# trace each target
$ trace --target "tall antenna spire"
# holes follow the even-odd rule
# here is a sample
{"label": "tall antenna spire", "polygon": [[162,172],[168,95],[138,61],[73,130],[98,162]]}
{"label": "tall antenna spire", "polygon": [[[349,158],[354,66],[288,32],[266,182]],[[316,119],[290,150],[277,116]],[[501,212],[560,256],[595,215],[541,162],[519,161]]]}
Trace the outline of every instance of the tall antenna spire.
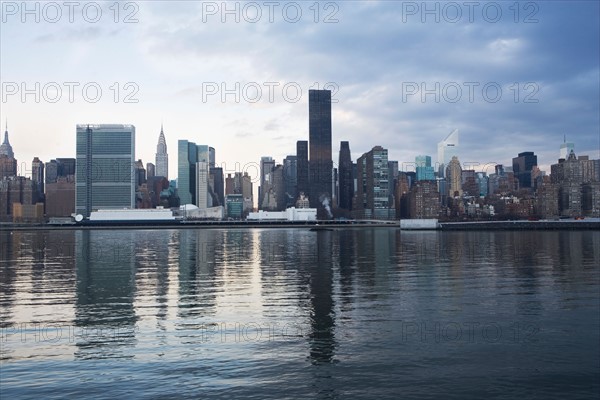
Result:
{"label": "tall antenna spire", "polygon": [[564,134],[564,143],[566,143],[566,134]]}

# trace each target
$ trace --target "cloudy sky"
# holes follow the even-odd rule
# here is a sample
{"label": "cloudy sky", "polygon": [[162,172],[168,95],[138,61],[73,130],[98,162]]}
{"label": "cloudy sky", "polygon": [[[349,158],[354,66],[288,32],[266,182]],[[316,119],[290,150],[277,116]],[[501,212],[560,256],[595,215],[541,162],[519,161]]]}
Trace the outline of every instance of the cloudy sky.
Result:
{"label": "cloudy sky", "polygon": [[341,140],[350,140],[353,160],[377,144],[388,148],[390,159],[409,164],[419,154],[430,154],[435,163],[438,142],[456,127],[460,133],[460,159],[480,170],[493,163],[509,164],[520,151],[534,151],[543,170],[556,160],[564,135],[575,144],[576,153],[600,157],[599,3],[595,1],[509,2],[404,2],[400,1],[270,2],[143,1],[139,2],[81,2],[72,9],[60,3],[28,2],[28,13],[21,2],[3,2],[0,38],[1,120],[7,119],[11,143],[22,168],[26,169],[35,155],[46,161],[58,157],[74,157],[76,123],[122,123],[136,125],[136,158],[153,163],[160,126],[163,122],[170,156],[170,178],[176,178],[178,138],[216,147],[218,163],[228,172],[243,170],[255,175],[260,156],[270,155],[280,162],[287,154],[295,154],[295,141],[308,138],[308,89],[325,87],[333,90],[333,155],[336,163]]}

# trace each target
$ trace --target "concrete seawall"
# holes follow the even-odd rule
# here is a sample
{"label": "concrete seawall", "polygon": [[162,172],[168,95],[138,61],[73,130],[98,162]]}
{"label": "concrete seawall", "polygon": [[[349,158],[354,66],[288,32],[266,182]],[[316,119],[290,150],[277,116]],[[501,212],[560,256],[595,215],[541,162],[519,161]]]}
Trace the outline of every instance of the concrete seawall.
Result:
{"label": "concrete seawall", "polygon": [[569,220],[547,221],[543,220],[537,221],[496,221],[474,222],[448,222],[440,223],[440,229],[444,231],[475,230],[600,230],[600,219],[594,218],[595,219],[575,220]]}

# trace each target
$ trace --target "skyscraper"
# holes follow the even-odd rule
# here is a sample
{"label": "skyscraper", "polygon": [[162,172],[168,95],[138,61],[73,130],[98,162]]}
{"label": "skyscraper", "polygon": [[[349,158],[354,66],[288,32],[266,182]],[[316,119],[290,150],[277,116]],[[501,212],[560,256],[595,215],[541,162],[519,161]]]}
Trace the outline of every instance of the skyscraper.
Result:
{"label": "skyscraper", "polygon": [[6,128],[2,145],[0,145],[0,179],[17,175],[17,161],[14,157],[13,149],[9,142],[7,126],[6,124]]}
{"label": "skyscraper", "polygon": [[197,151],[195,143],[184,140],[178,140],[178,168],[177,187],[181,205],[191,204],[195,204],[196,186],[196,173]]}
{"label": "skyscraper", "polygon": [[149,179],[156,176],[156,168],[155,164],[149,162],[149,163],[146,164],[146,170],[147,178]]}
{"label": "skyscraper", "polygon": [[462,169],[459,161],[457,157],[453,156],[446,168],[445,174],[448,188],[448,197],[462,196]]}
{"label": "skyscraper", "polygon": [[457,152],[457,148],[459,144],[459,134],[458,129],[454,129],[445,139],[438,143],[438,165],[437,165],[440,177],[444,177],[444,175],[446,168],[453,156],[458,156]]}
{"label": "skyscraper", "polygon": [[271,188],[273,181],[272,171],[275,167],[275,161],[269,156],[262,156],[260,162],[260,176],[259,199],[259,209],[262,208],[265,196]]}
{"label": "skyscraper", "polygon": [[289,208],[294,205],[296,201],[297,183],[297,156],[293,155],[289,155],[284,159],[283,168],[283,174],[285,189],[285,198],[286,204]]}
{"label": "skyscraper", "polygon": [[513,158],[513,171],[516,179],[518,179],[520,188],[532,188],[532,183],[531,174],[533,167],[537,165],[537,156],[532,152],[523,152],[518,154],[518,157]]}
{"label": "skyscraper", "polygon": [[195,204],[198,208],[203,209],[207,209],[209,202],[208,198],[209,194],[209,163],[204,161],[200,161],[195,164],[196,170],[196,189]]}
{"label": "skyscraper", "polygon": [[354,195],[354,181],[352,172],[353,168],[350,149],[348,141],[340,141],[339,164],[339,200],[338,204],[341,209],[351,210],[352,206],[352,199]]}
{"label": "skyscraper", "polygon": [[566,136],[565,134],[563,144],[561,144],[560,148],[559,159],[563,159],[566,160],[569,156],[572,150],[573,152],[574,150],[574,143],[566,141]]}
{"label": "skyscraper", "polygon": [[120,208],[135,208],[135,182],[134,165],[135,143],[135,127],[131,125],[108,124],[100,125],[77,125],[76,130],[76,212],[88,217],[93,209]]}
{"label": "skyscraper", "polygon": [[308,141],[297,141],[296,149],[297,165],[297,190],[295,196],[297,201],[299,195],[301,192],[308,196],[309,184],[309,172],[308,149]]}
{"label": "skyscraper", "polygon": [[9,142],[9,139],[7,125],[7,121],[6,124],[4,136],[4,140],[2,144],[1,146],[0,144],[0,155],[4,155],[10,158],[14,158],[14,155],[12,147]]}
{"label": "skyscraper", "polygon": [[161,129],[157,146],[157,151],[155,157],[155,176],[162,176],[168,179],[168,159],[167,146],[163,130],[163,127],[161,123]]}
{"label": "skyscraper", "polygon": [[431,180],[435,180],[434,168],[431,165],[431,157],[427,155],[422,155],[415,157],[416,171],[416,181]]}
{"label": "skyscraper", "polygon": [[[205,208],[208,206],[209,180],[209,170],[211,163],[214,167],[215,153],[215,149],[207,145],[197,145],[186,140],[178,140],[178,192],[181,205],[190,204],[194,204],[200,208]],[[204,198],[200,199],[196,196],[199,194],[203,197],[206,190],[206,205],[204,205]],[[206,163],[206,173],[203,166],[197,167],[198,162]],[[206,188],[197,188],[198,183],[206,184]],[[196,175],[199,170],[203,175],[199,177]]]}
{"label": "skyscraper", "polygon": [[372,150],[362,155],[357,161],[357,186],[355,206],[353,209],[353,216],[356,218],[364,218],[387,219],[394,218],[394,209],[389,206],[389,182],[388,151],[380,146],[375,146]]}
{"label": "skyscraper", "polygon": [[331,202],[332,196],[331,190],[332,186],[332,171],[333,167],[332,156],[332,130],[331,107],[331,91],[327,90],[309,90],[309,199],[311,207],[316,208],[323,208],[323,201]]}
{"label": "skyscraper", "polygon": [[34,181],[37,186],[38,193],[43,196],[44,192],[44,164],[38,157],[34,157],[32,164],[32,181]]}

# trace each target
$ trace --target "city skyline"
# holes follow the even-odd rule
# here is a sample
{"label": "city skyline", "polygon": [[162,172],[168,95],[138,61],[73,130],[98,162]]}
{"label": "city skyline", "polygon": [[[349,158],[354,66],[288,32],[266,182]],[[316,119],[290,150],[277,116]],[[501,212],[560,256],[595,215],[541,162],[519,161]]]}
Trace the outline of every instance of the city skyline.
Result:
{"label": "city skyline", "polygon": [[[502,2],[502,19],[490,23],[477,8],[471,23],[463,9],[461,21],[451,23],[446,16],[407,15],[400,2],[357,2],[338,4],[337,23],[323,23],[324,9],[319,23],[312,22],[312,10],[303,9],[303,19],[294,24],[278,18],[253,24],[202,15],[201,2],[188,2],[175,8],[164,2],[140,2],[135,24],[115,24],[109,17],[93,25],[79,19],[72,23],[24,22],[10,15],[2,25],[0,67],[4,84],[17,83],[18,94],[8,95],[13,86],[5,86],[0,119],[8,119],[11,142],[20,163],[73,155],[76,151],[70,138],[73,126],[81,122],[135,124],[139,141],[137,159],[154,160],[157,130],[164,121],[168,149],[175,149],[180,138],[210,144],[220,150],[218,162],[234,172],[236,164],[258,163],[261,156],[269,155],[278,161],[293,153],[296,140],[308,138],[308,90],[327,87],[334,91],[332,144],[350,141],[353,161],[377,144],[389,149],[389,159],[410,163],[419,154],[435,156],[435,144],[454,128],[461,132],[461,162],[509,164],[512,157],[522,151],[535,150],[541,169],[548,171],[565,136],[576,145],[576,153],[598,157],[600,146],[598,142],[598,19],[598,3],[539,3],[537,12],[522,9],[515,23],[514,11]],[[47,83],[59,82],[63,99],[52,104],[44,94],[38,104],[31,94],[21,101],[21,82],[28,91],[38,82],[42,90]],[[95,104],[82,99],[80,88],[91,81],[101,86],[104,97]],[[63,82],[79,82],[72,104]],[[205,39],[219,36],[223,46],[213,52]],[[250,89],[256,86],[263,90],[261,100],[253,103]],[[348,38],[364,44],[359,49],[339,44]],[[496,83],[502,90],[502,100],[492,102]],[[224,90],[236,89],[240,87],[238,103],[235,94],[222,96]],[[269,82],[276,82],[273,101],[269,101]],[[125,103],[124,97],[135,92],[136,103]],[[469,82],[475,82],[473,103],[469,98]],[[176,160],[171,156],[168,170],[176,171]],[[482,88],[489,83],[489,97],[482,98]],[[287,83],[290,91],[286,101],[281,91]],[[462,98],[452,103],[457,88],[462,91]],[[294,95],[295,84],[303,91],[297,100]],[[418,37],[419,50],[410,45]],[[114,56],[127,62],[112,63]],[[218,93],[206,96],[208,87]],[[559,24],[565,28],[558,33],[554,28]],[[119,102],[113,101],[118,87]],[[294,38],[295,47],[285,45]],[[40,141],[41,132],[50,132]],[[103,15],[113,15],[107,7]]]}

